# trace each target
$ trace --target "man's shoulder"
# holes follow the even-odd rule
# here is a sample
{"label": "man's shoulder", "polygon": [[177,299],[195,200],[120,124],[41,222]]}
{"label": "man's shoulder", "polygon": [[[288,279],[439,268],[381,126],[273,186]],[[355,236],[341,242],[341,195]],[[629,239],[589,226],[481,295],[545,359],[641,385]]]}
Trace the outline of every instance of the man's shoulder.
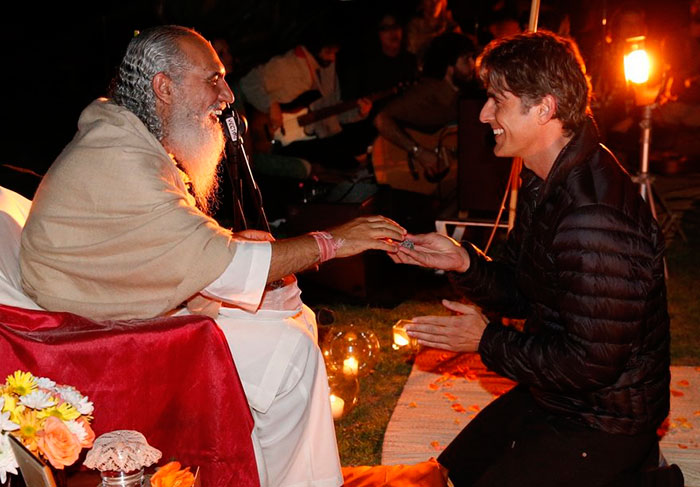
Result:
{"label": "man's shoulder", "polygon": [[152,177],[162,178],[168,172],[168,166],[172,164],[164,148],[133,113],[104,99],[98,99],[92,103],[82,112],[78,125],[78,132],[53,163],[44,179],[54,182],[57,186],[85,184],[96,185],[98,181],[104,180],[105,184],[118,185],[123,181],[131,181]]}
{"label": "man's shoulder", "polygon": [[583,211],[588,214],[606,214],[610,218],[617,218],[637,220],[644,217],[648,209],[647,205],[639,197],[639,190],[628,174],[609,151],[602,146],[598,146],[589,156],[572,170],[562,187],[570,199],[571,203],[570,211],[577,212]]}

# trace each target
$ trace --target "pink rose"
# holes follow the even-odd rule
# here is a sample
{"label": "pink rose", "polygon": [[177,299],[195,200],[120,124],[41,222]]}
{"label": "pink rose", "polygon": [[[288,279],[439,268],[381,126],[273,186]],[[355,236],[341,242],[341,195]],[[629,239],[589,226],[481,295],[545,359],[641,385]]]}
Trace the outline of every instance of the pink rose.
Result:
{"label": "pink rose", "polygon": [[62,469],[66,466],[73,464],[78,458],[81,450],[81,446],[79,441],[61,420],[53,416],[49,416],[45,422],[44,429],[37,433],[37,444],[41,453],[45,456],[54,468],[58,469]]}

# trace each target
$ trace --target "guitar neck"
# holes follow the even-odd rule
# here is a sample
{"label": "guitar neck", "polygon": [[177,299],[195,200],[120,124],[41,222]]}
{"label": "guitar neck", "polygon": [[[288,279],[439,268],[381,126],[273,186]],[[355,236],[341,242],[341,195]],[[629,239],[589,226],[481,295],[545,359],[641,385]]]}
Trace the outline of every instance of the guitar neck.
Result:
{"label": "guitar neck", "polygon": [[[343,113],[357,107],[358,105],[358,100],[352,100],[327,107],[323,107],[307,113],[298,117],[297,120],[298,124],[303,127],[310,124],[337,114]],[[398,88],[392,88],[367,96],[366,98],[373,102],[381,98],[388,96],[397,92]]]}

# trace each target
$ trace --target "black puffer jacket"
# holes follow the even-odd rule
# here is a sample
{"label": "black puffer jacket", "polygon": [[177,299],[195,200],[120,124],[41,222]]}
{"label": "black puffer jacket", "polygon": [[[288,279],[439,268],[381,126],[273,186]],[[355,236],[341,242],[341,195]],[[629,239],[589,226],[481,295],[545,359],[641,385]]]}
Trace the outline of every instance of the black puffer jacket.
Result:
{"label": "black puffer jacket", "polygon": [[472,262],[466,274],[452,274],[453,284],[486,310],[526,319],[524,333],[493,322],[486,327],[479,349],[482,359],[489,368],[530,388],[538,403],[548,410],[610,433],[633,434],[657,428],[669,412],[669,330],[663,257],[664,246],[661,232],[636,186],[611,154],[599,143],[595,126],[590,120],[560,153],[546,181],[525,169],[515,229],[510,234],[506,259],[490,262],[467,244]]}

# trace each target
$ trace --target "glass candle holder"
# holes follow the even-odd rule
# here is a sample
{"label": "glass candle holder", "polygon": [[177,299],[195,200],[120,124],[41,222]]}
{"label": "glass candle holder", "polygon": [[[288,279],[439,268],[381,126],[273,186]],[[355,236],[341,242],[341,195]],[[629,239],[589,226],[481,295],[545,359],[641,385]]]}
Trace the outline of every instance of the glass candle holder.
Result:
{"label": "glass candle holder", "polygon": [[396,350],[406,347],[414,350],[418,348],[418,340],[409,336],[406,330],[406,325],[410,323],[410,320],[401,319],[392,328],[393,341],[392,348]]}
{"label": "glass candle holder", "polygon": [[327,369],[330,375],[340,373],[352,377],[363,377],[370,373],[379,361],[380,344],[376,334],[372,331],[356,325],[352,324],[341,327],[333,327],[325,337],[322,346],[322,350]]}
{"label": "glass candle holder", "polygon": [[342,373],[332,374],[328,376],[329,390],[329,397],[333,419],[336,420],[346,416],[358,404],[359,388],[359,381],[357,377],[348,375]]}

